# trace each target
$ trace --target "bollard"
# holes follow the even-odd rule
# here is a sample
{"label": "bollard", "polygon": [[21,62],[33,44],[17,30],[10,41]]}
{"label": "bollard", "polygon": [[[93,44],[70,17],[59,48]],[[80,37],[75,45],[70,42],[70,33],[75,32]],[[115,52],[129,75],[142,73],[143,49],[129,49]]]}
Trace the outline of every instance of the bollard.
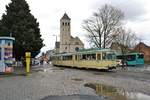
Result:
{"label": "bollard", "polygon": [[30,72],[30,61],[31,53],[29,52],[27,52],[25,53],[26,57],[26,74],[28,75]]}

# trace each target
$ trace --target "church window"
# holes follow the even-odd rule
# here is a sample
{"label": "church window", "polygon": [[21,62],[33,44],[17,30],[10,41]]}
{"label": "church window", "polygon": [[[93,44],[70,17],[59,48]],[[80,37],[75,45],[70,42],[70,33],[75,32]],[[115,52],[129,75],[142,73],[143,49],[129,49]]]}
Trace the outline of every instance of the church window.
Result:
{"label": "church window", "polygon": [[67,23],[65,23],[65,26],[67,26]]}
{"label": "church window", "polygon": [[64,27],[64,22],[62,24]]}
{"label": "church window", "polygon": [[79,42],[75,42],[75,45],[79,45]]}
{"label": "church window", "polygon": [[68,23],[68,27],[70,24],[71,23]]}
{"label": "church window", "polygon": [[64,48],[67,49],[67,47]]}

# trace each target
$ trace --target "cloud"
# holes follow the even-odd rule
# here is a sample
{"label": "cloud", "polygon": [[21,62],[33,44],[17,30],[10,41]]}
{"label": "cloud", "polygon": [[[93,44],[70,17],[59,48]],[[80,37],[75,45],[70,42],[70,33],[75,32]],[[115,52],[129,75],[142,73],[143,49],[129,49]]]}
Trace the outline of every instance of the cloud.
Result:
{"label": "cloud", "polygon": [[5,6],[11,1],[9,0],[0,0],[0,18],[1,20],[1,16],[4,12],[5,14],[5,8],[6,10]]}
{"label": "cloud", "polygon": [[[149,36],[146,34],[150,33],[150,28],[149,30],[150,22],[150,15],[149,10],[150,12],[149,0],[52,0],[26,0],[30,7],[31,12],[37,20],[39,22],[40,26],[41,33],[44,40],[45,45],[47,45],[41,50],[44,51],[53,48],[54,48],[54,46],[56,39],[53,35],[54,34],[58,36],[59,36],[60,32],[59,28],[60,22],[59,22],[61,17],[62,17],[65,12],[68,14],[71,19],[71,33],[75,38],[75,36],[79,36],[83,41],[87,46],[88,44],[84,35],[87,32],[83,31],[83,30],[81,26],[83,21],[84,20],[90,17],[92,14],[94,12],[103,5],[107,3],[112,5],[122,10],[125,14],[125,19],[128,27],[135,31],[138,35],[143,34],[142,37]],[[11,1],[9,0],[0,0],[0,17],[5,11],[5,5],[9,3]],[[147,41],[148,41],[145,37],[144,39]]]}
{"label": "cloud", "polygon": [[145,3],[146,0],[141,1],[139,0],[97,0],[97,2],[93,2],[95,3],[90,7],[94,9],[100,8],[100,7],[105,4],[109,4],[123,11],[125,15],[125,20],[136,21],[142,19],[144,18],[142,17],[148,13],[146,9],[145,10],[145,6],[149,6],[146,4]]}

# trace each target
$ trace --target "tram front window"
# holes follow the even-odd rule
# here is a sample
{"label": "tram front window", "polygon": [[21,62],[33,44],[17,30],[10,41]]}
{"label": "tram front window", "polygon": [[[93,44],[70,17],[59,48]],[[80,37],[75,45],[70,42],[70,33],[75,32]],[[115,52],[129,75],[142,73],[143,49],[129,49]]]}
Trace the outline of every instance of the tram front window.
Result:
{"label": "tram front window", "polygon": [[138,54],[138,58],[141,59],[145,58],[144,57],[144,55],[142,54]]}
{"label": "tram front window", "polygon": [[136,59],[136,55],[128,55],[127,57],[127,61],[134,61]]}

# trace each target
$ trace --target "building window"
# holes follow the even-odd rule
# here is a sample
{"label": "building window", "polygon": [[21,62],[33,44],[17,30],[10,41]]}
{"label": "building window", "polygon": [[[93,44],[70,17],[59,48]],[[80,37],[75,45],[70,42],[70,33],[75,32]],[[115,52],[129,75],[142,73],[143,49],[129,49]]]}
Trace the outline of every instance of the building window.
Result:
{"label": "building window", "polygon": [[68,23],[68,27],[70,24],[71,23]]}
{"label": "building window", "polygon": [[12,45],[10,44],[12,43],[8,42],[8,46]]}
{"label": "building window", "polygon": [[0,61],[1,59],[1,47],[0,49]]}
{"label": "building window", "polygon": [[67,49],[67,47],[64,48]]}

